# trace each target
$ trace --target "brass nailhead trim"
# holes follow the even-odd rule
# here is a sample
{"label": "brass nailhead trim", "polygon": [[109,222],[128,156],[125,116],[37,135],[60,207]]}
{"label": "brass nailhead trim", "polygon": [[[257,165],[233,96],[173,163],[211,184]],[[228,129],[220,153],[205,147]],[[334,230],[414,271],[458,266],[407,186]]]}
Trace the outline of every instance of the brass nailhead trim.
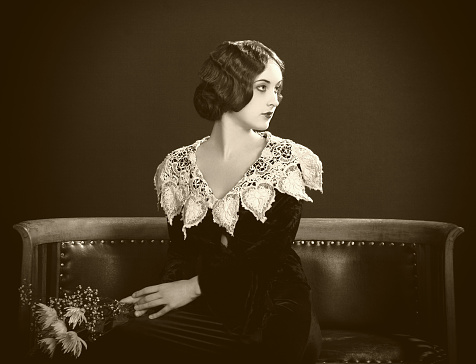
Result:
{"label": "brass nailhead trim", "polygon": [[[376,243],[372,241],[368,242],[364,241],[343,241],[335,240],[337,241],[331,240],[327,241],[319,240],[293,240],[292,243],[294,245],[320,246],[328,246],[332,245],[343,246],[363,246],[368,245],[372,246],[376,245],[381,246],[390,246],[394,247],[398,246],[403,247],[410,243],[380,242]],[[167,241],[165,240],[160,240],[161,244]],[[416,255],[416,251],[411,254]],[[411,245],[416,246],[416,243]]]}
{"label": "brass nailhead trim", "polygon": [[[61,248],[65,248],[66,246],[73,245],[93,245],[97,243],[104,244],[115,244],[120,242],[121,243],[128,243],[126,242],[135,243],[139,242],[142,243],[148,243],[146,242],[154,243],[158,242],[163,243],[167,243],[171,240],[169,239],[162,239],[158,240],[154,239],[147,240],[149,239],[136,240],[138,239],[124,240],[125,239],[117,240],[108,240],[100,239],[102,240],[76,241],[65,241],[61,242]],[[309,244],[309,241],[300,241],[297,243],[301,243],[303,246],[305,243]],[[60,253],[63,254],[64,257],[64,253]]]}

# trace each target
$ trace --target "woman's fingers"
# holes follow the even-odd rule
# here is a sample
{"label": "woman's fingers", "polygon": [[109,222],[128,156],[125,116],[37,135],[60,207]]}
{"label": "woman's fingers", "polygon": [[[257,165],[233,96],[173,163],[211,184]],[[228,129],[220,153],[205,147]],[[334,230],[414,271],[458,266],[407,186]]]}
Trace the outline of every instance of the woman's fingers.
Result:
{"label": "woman's fingers", "polygon": [[131,296],[127,296],[129,297],[126,297],[120,300],[121,303],[135,303],[140,299],[138,298],[134,298]]}
{"label": "woman's fingers", "polygon": [[135,311],[134,314],[136,317],[140,317],[141,316],[148,311],[146,310],[137,310],[139,311]]}
{"label": "woman's fingers", "polygon": [[161,294],[158,291],[157,293],[145,296],[141,296],[140,298],[136,298],[134,303],[138,305],[153,301],[157,299],[163,298]]}
{"label": "woman's fingers", "polygon": [[149,315],[149,318],[153,319],[161,316],[174,309],[184,306],[194,300],[198,295],[194,286],[190,280],[182,280],[146,287],[133,293],[132,298],[126,298],[126,302],[134,302],[135,316],[142,316],[148,309],[160,306],[164,306],[157,312]]}
{"label": "woman's fingers", "polygon": [[144,296],[141,300],[143,302],[138,302],[141,303],[145,303],[149,302],[162,298],[162,296],[160,292],[158,292]]}
{"label": "woman's fingers", "polygon": [[162,309],[157,312],[153,314],[149,315],[149,319],[154,319],[164,315],[173,309],[169,306],[167,305],[162,308]]}
{"label": "woman's fingers", "polygon": [[142,289],[133,293],[132,296],[133,298],[137,298],[142,296],[157,292],[160,286],[161,285],[155,285],[153,286],[149,286]]}
{"label": "woman's fingers", "polygon": [[162,298],[157,298],[157,299],[147,302],[139,302],[135,304],[134,309],[137,311],[144,310],[158,306],[166,304],[165,300]]}

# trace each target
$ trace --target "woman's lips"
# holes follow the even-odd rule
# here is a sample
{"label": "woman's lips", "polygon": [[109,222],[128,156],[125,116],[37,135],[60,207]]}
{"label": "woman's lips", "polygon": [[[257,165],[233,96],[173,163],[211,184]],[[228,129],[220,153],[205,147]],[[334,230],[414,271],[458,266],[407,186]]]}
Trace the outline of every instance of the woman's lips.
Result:
{"label": "woman's lips", "polygon": [[262,114],[264,115],[264,116],[268,118],[271,118],[273,114],[273,112],[267,112]]}

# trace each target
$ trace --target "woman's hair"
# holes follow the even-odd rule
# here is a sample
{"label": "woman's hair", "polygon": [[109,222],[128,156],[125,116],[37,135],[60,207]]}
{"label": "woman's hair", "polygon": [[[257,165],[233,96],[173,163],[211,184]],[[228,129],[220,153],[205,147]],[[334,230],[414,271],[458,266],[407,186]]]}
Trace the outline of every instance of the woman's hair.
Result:
{"label": "woman's hair", "polygon": [[[284,73],[284,64],[274,51],[257,41],[251,40],[243,41],[225,41],[212,51],[203,64],[199,72],[200,82],[195,91],[194,98],[194,105],[199,115],[204,118],[211,121],[219,120],[223,114],[228,111],[238,112],[249,103],[253,95],[253,82],[258,75],[263,72],[269,60],[274,60]],[[278,101],[283,97],[278,93]]]}

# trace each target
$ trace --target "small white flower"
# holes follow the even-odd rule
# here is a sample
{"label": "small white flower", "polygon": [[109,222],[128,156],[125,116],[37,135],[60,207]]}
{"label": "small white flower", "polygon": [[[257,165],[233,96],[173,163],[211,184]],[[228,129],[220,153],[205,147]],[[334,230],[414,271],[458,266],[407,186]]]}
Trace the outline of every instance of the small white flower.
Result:
{"label": "small white flower", "polygon": [[67,327],[64,321],[58,319],[51,325],[54,331],[56,337],[58,338],[58,336],[67,332]]}
{"label": "small white flower", "polygon": [[85,309],[83,308],[68,307],[67,310],[67,314],[66,312],[65,317],[69,317],[69,324],[71,324],[73,329],[74,329],[76,325],[80,325],[83,321],[87,322],[85,315]]}
{"label": "small white flower", "polygon": [[55,338],[48,337],[50,338],[44,338],[40,340],[39,341],[40,346],[44,352],[47,352],[50,358],[52,358],[56,347],[57,342]]}
{"label": "small white flower", "polygon": [[87,350],[87,343],[83,339],[79,337],[75,331],[69,331],[61,334],[57,338],[58,342],[62,343],[63,351],[64,353],[68,353],[72,352],[76,358],[80,356],[82,349],[83,345]]}
{"label": "small white flower", "polygon": [[51,326],[57,319],[57,313],[55,309],[41,303],[37,303],[37,304],[40,308],[35,311],[39,314],[38,320],[41,326],[42,324],[42,329],[44,330]]}

